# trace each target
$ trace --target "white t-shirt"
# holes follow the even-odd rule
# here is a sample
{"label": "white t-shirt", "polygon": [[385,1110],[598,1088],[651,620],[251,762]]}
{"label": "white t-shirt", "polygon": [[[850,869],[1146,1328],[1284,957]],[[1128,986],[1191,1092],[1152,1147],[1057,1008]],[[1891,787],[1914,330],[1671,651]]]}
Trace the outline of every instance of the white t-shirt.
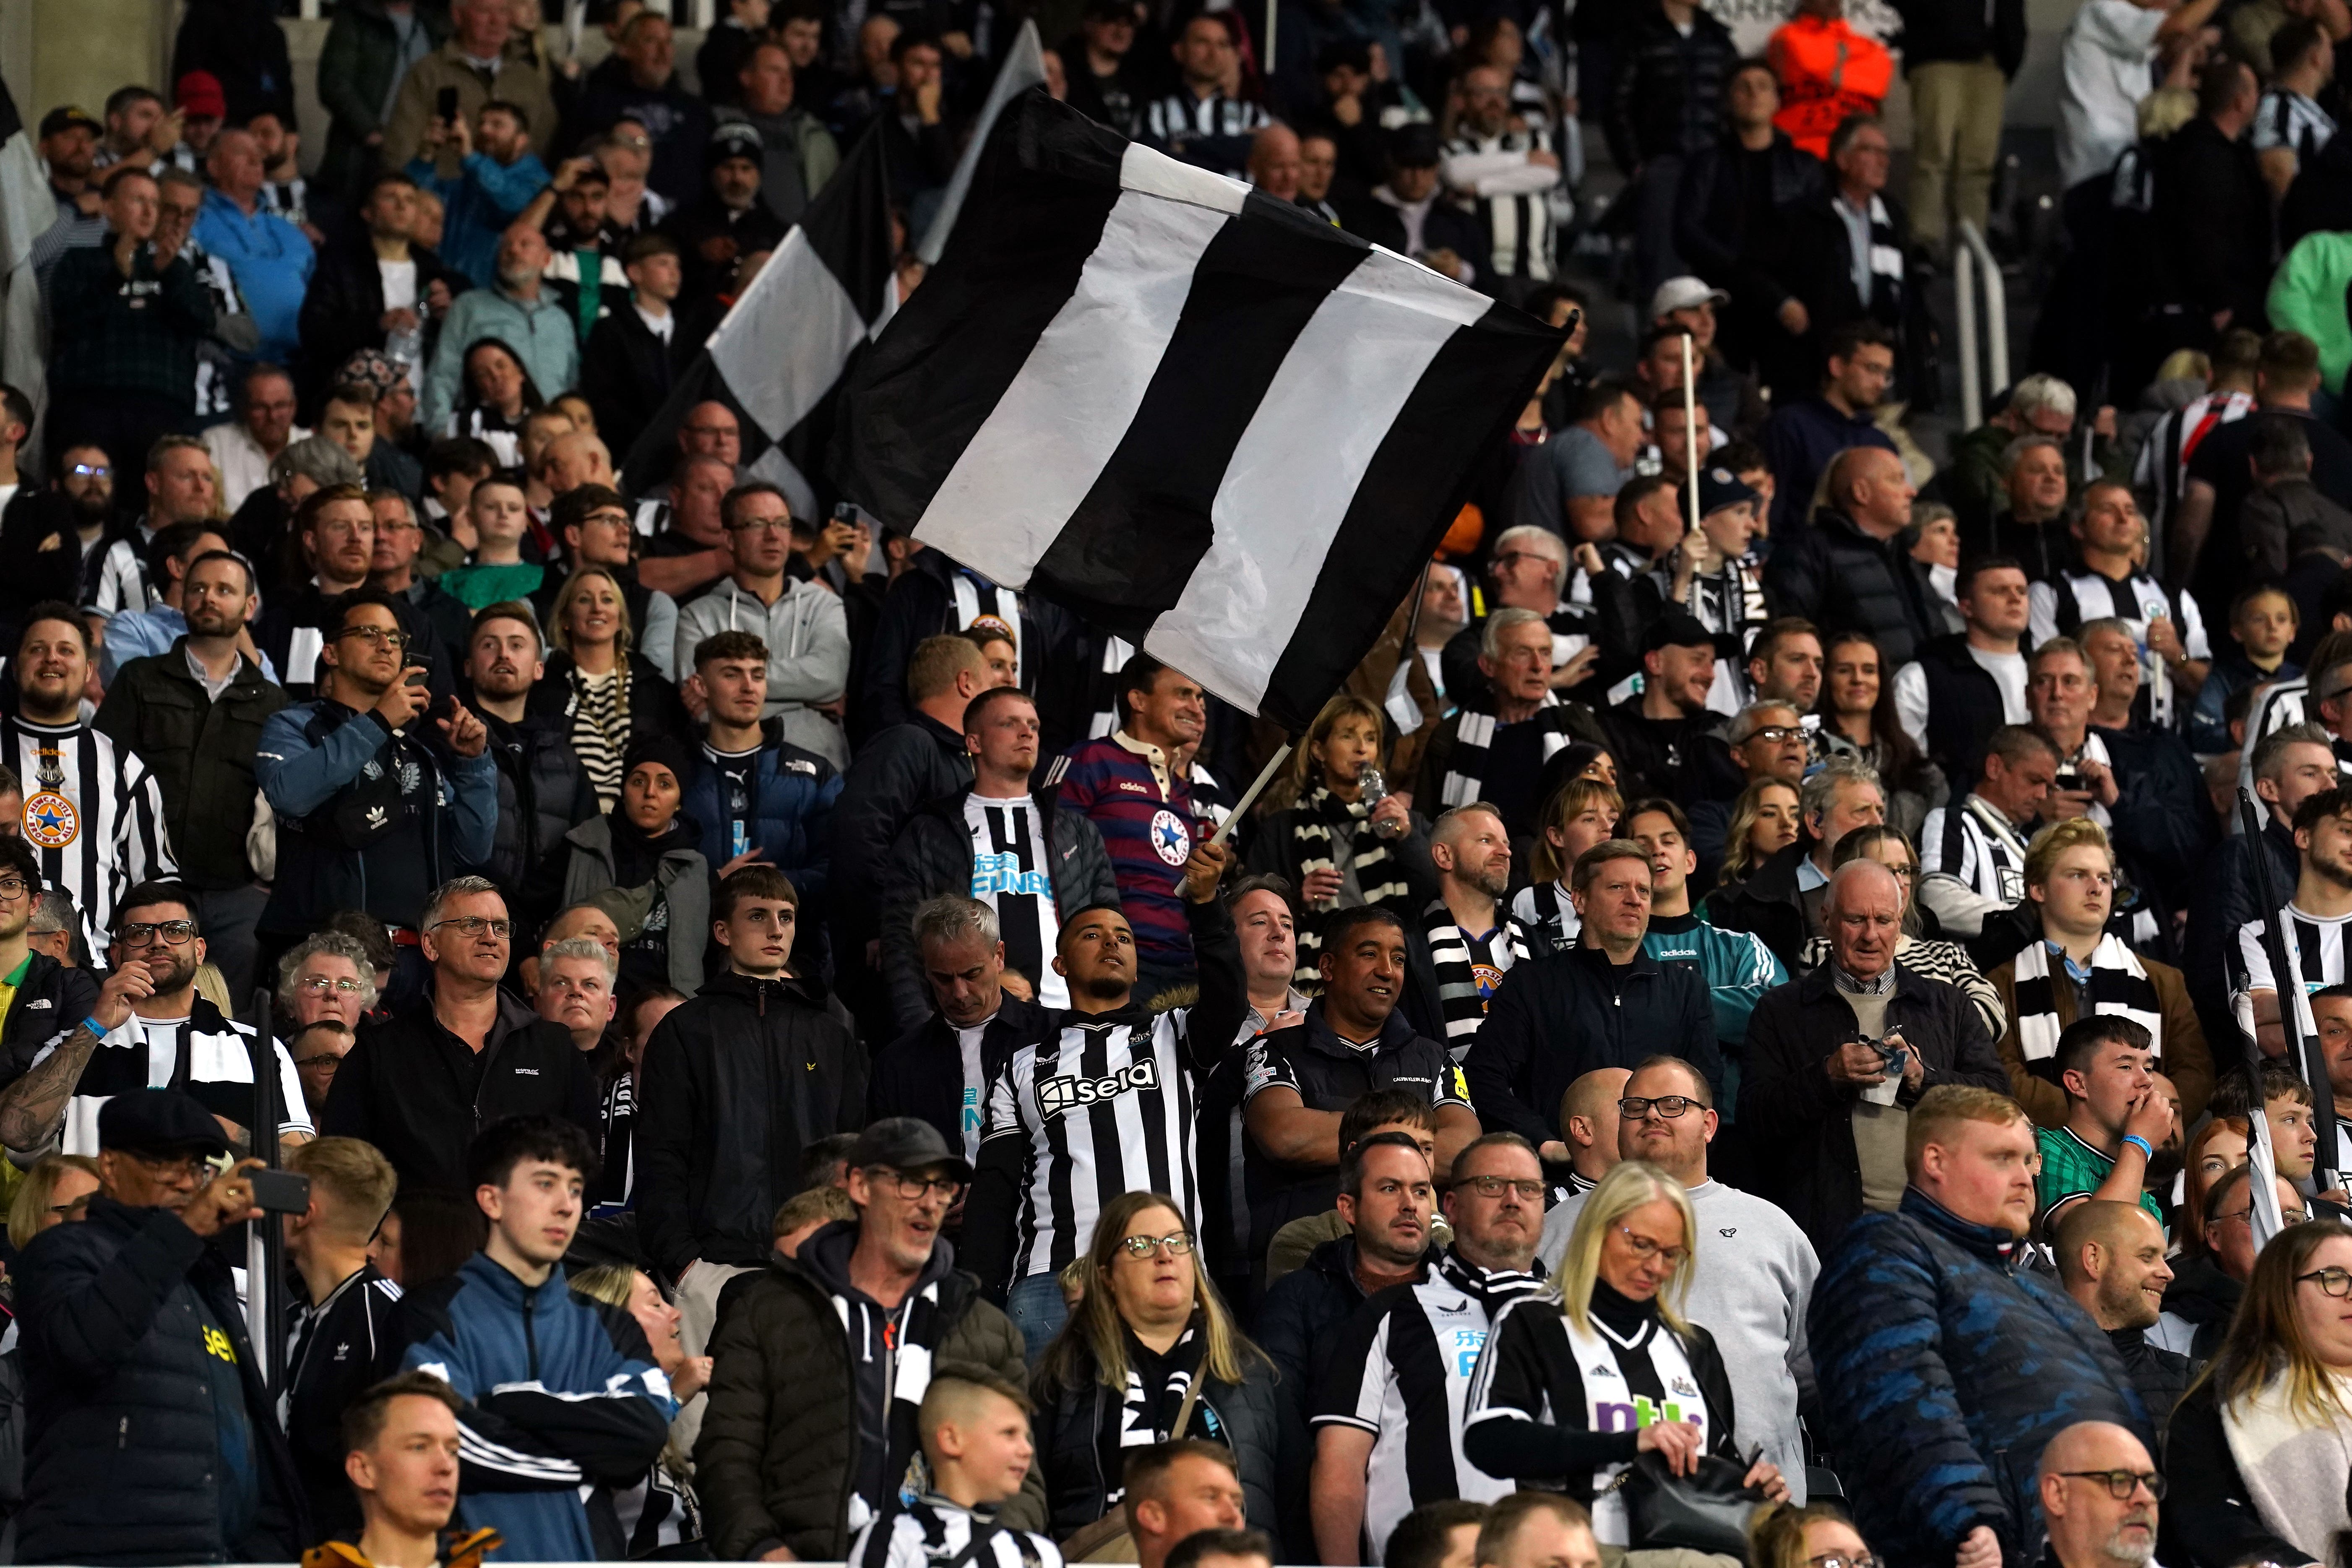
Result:
{"label": "white t-shirt", "polygon": [[978,1025],[956,1029],[962,1069],[959,1117],[964,1159],[977,1163],[984,1126],[986,1086],[983,1070],[982,1040],[989,1019]]}
{"label": "white t-shirt", "polygon": [[[2028,662],[2023,653],[1994,654],[1969,646],[1969,656],[1993,678],[2001,693],[2004,724],[2023,724],[2031,721],[2027,704]],[[1898,719],[1906,733],[1924,753],[1927,749],[1927,729],[1929,703],[1926,674],[1922,666],[1916,660],[1902,667],[1895,674],[1895,703]]]}
{"label": "white t-shirt", "polygon": [[378,258],[377,262],[386,310],[415,310],[417,304],[417,267],[414,259],[393,260]]}
{"label": "white t-shirt", "polygon": [[2106,175],[2121,154],[2137,140],[2137,107],[2155,86],[2150,68],[2156,54],[2156,38],[2167,13],[2126,0],[2087,0],[2066,27],[2062,41],[2057,152],[2065,187]]}

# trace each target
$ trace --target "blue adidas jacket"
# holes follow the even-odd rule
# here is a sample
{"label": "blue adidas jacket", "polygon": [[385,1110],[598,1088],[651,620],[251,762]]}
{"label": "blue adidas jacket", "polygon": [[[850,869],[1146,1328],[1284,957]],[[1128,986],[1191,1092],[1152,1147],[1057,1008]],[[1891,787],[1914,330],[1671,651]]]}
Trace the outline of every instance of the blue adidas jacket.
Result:
{"label": "blue adidas jacket", "polygon": [[1992,1528],[2011,1565],[2034,1561],[2043,1532],[2035,1476],[2042,1447],[2058,1432],[2080,1421],[2122,1424],[2153,1447],[2154,1434],[2128,1375],[2103,1331],[2051,1278],[2018,1268],[2009,1233],[1962,1221],[1915,1188],[1906,1190],[1897,1214],[1866,1214],[1853,1224],[1828,1258],[1813,1291],[1809,1324],[1826,1436],[1860,1531],[1892,1568],[1948,1568],[1958,1543],[1978,1524]]}
{"label": "blue adidas jacket", "polygon": [[[467,1529],[496,1528],[504,1539],[495,1557],[520,1563],[581,1562],[625,1555],[608,1493],[642,1482],[662,1448],[677,1405],[639,1327],[627,1312],[572,1295],[561,1265],[535,1289],[479,1252],[452,1277],[404,1297],[413,1338],[402,1364],[446,1380],[467,1405],[460,1415],[460,1520]],[[583,1487],[598,1489],[583,1502]]]}

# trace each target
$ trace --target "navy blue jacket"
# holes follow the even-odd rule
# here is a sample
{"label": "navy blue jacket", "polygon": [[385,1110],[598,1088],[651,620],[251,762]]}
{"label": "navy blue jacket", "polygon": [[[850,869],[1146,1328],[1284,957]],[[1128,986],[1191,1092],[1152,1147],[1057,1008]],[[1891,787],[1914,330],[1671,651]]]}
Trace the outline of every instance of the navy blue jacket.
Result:
{"label": "navy blue jacket", "polygon": [[[764,858],[788,877],[802,900],[804,912],[821,907],[827,880],[831,814],[841,791],[841,779],[825,759],[782,740],[780,721],[771,719],[762,724],[763,745],[757,765],[749,842],[763,850]],[[701,828],[700,851],[714,872],[735,858],[730,830],[731,817],[721,796],[722,782],[719,769],[698,750],[692,779],[686,781],[680,812]]]}
{"label": "navy blue jacket", "polygon": [[[542,1285],[530,1288],[502,1266],[477,1252],[455,1274],[404,1297],[412,1337],[403,1365],[445,1379],[462,1400],[459,1519],[467,1529],[496,1528],[505,1541],[496,1556],[512,1562],[578,1562],[625,1555],[608,1491],[639,1484],[660,1453],[677,1404],[631,1314],[572,1295],[560,1264]],[[598,1489],[584,1502],[583,1486]]]}
{"label": "navy blue jacket", "polygon": [[2084,1420],[2119,1423],[2153,1446],[2153,1431],[2121,1360],[2094,1320],[2048,1277],[2020,1269],[2011,1235],[1962,1220],[1912,1187],[1895,1215],[1864,1214],[1827,1257],[1808,1319],[1825,1436],[1860,1531],[1892,1568],[1948,1568],[1958,1542],[1978,1524],[1992,1528],[2011,1565],[2033,1561],[2044,1534],[2034,1473],[2043,1445],[2065,1427]]}

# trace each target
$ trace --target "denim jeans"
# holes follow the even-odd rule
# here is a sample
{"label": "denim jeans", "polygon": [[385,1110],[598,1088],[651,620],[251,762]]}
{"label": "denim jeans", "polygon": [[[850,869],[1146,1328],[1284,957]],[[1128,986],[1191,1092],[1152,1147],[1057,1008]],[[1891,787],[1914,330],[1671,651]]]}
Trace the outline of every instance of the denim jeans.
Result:
{"label": "denim jeans", "polygon": [[1034,1364],[1050,1342],[1061,1330],[1070,1315],[1057,1277],[1051,1272],[1029,1276],[1013,1284],[1007,1296],[1007,1315],[1023,1335],[1027,1359]]}

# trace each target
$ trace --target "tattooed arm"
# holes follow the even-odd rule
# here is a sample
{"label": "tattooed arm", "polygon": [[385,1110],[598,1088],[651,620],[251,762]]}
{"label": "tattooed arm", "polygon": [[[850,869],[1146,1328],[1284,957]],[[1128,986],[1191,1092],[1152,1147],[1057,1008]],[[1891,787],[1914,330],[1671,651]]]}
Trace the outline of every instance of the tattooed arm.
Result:
{"label": "tattooed arm", "polygon": [[104,1034],[119,1026],[132,1016],[134,1002],[152,994],[154,987],[144,962],[131,959],[117,967],[103,984],[89,1018],[79,1025],[0,1096],[0,1144],[18,1152],[42,1148],[57,1134],[74,1089]]}

